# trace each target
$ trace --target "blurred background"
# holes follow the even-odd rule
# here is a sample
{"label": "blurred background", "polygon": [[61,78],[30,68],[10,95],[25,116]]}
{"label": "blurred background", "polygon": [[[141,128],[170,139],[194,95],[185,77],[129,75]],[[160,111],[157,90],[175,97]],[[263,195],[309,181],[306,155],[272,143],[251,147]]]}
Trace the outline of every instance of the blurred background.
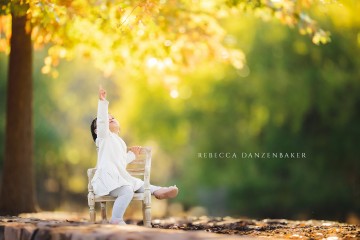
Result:
{"label": "blurred background", "polygon": [[[159,201],[153,198],[152,209],[154,217],[196,215],[225,216],[259,218],[322,219],[357,222],[360,216],[360,24],[360,18],[356,9],[351,7],[335,8],[330,7],[325,10],[319,9],[312,11],[320,25],[331,32],[332,43],[321,46],[314,45],[308,37],[300,35],[297,30],[286,27],[273,20],[264,21],[251,14],[245,13],[235,18],[224,19],[221,23],[228,33],[227,40],[246,54],[246,65],[239,70],[228,65],[217,63],[206,63],[199,66],[193,71],[166,77],[165,82],[176,82],[176,88],[165,86],[163,81],[157,81],[148,77],[150,69],[138,69],[135,73],[123,67],[107,78],[96,69],[91,61],[80,57],[70,61],[61,61],[57,69],[58,75],[54,77],[42,73],[48,46],[35,51],[34,70],[35,93],[34,105],[35,157],[37,197],[41,209],[47,211],[58,211],[87,212],[87,169],[96,166],[96,150],[90,134],[90,123],[96,115],[99,83],[107,90],[111,113],[119,120],[121,127],[121,136],[129,146],[138,145],[153,147],[152,184],[166,186],[175,184],[181,189],[176,199]],[[4,143],[7,55],[0,52],[0,167],[3,162]],[[255,153],[306,153],[306,158],[258,158],[241,155]],[[140,203],[132,203],[125,217],[141,218]],[[199,157],[205,153],[232,153],[231,158]],[[150,66],[156,63],[149,61]]]}

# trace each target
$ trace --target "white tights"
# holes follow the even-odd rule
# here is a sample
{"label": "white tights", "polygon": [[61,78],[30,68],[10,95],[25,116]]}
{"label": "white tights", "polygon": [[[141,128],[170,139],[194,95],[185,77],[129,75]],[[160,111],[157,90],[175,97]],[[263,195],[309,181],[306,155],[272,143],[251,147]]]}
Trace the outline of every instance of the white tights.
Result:
{"label": "white tights", "polygon": [[[127,185],[120,187],[113,190],[108,194],[112,196],[117,198],[116,199],[114,203],[112,213],[112,217],[110,221],[111,223],[124,224],[125,224],[123,217],[124,214],[126,209],[131,201],[134,195],[134,192],[132,187],[128,185]],[[154,185],[150,185],[150,191],[152,195],[156,190],[162,188]],[[144,191],[144,187],[142,186],[141,188],[136,191],[136,193],[143,193]]]}

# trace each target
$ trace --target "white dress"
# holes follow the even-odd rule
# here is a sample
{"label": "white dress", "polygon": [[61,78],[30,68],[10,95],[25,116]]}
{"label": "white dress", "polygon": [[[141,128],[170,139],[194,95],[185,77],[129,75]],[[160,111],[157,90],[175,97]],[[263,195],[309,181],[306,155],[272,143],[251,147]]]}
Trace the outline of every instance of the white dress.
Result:
{"label": "white dress", "polygon": [[135,192],[137,190],[143,185],[143,181],[130,175],[126,169],[127,164],[135,159],[135,155],[132,151],[127,152],[127,147],[125,143],[117,134],[113,133],[109,130],[108,107],[109,102],[105,100],[99,100],[98,104],[97,121],[97,134],[96,145],[98,149],[98,156],[96,169],[97,169],[91,182],[95,194],[101,196],[108,195],[113,190],[122,186],[127,185],[131,186]]}

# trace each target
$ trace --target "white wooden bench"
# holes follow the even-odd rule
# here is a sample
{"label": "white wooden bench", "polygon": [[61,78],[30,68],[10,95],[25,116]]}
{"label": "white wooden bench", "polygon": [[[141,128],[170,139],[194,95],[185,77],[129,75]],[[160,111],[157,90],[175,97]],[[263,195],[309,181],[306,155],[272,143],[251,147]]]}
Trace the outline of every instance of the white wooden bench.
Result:
{"label": "white wooden bench", "polygon": [[[136,159],[127,166],[127,170],[131,175],[136,177],[143,176],[144,186],[144,193],[134,193],[134,196],[132,200],[137,200],[142,201],[143,221],[145,227],[151,227],[151,200],[150,183],[151,161],[151,147],[141,147],[140,153]],[[90,217],[90,222],[95,222],[96,220],[95,203],[99,202],[101,207],[101,214],[103,223],[107,223],[106,208],[106,203],[108,202],[115,201],[116,198],[108,195],[104,196],[99,196],[94,193],[93,188],[91,184],[91,180],[95,174],[96,168],[91,168],[87,170],[88,180],[88,201]]]}

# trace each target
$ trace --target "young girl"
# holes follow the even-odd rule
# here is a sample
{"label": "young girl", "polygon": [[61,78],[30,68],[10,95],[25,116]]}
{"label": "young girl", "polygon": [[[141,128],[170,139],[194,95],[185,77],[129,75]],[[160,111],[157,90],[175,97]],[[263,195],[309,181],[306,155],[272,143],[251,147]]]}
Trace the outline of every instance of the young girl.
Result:
{"label": "young girl", "polygon": [[[108,106],[109,102],[106,99],[106,91],[100,87],[99,92],[99,96],[97,118],[94,119],[91,125],[91,133],[98,149],[98,156],[95,174],[91,182],[95,194],[100,196],[109,195],[116,197],[114,204],[110,223],[124,225],[126,224],[123,219],[124,212],[132,199],[135,192],[144,192],[143,181],[130,175],[126,169],[126,165],[134,160],[139,153],[141,148],[140,146],[133,147],[127,152],[127,147],[124,141],[118,136],[120,128],[119,123],[112,115],[108,114]],[[177,197],[178,190],[177,186],[165,187],[150,185],[150,192],[158,199],[164,199]]]}

